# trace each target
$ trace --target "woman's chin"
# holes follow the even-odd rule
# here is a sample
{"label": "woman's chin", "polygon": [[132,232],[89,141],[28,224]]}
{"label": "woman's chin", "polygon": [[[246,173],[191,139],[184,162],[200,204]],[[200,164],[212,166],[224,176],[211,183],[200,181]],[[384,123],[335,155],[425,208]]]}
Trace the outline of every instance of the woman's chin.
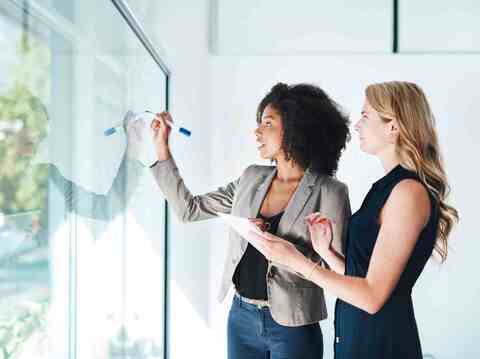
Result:
{"label": "woman's chin", "polygon": [[359,146],[361,151],[367,154],[372,155],[376,155],[376,152],[371,149],[373,148],[370,148],[361,143],[360,142],[360,146]]}
{"label": "woman's chin", "polygon": [[276,160],[276,159],[278,155],[274,153],[273,155],[270,151],[270,153],[266,151],[262,148],[261,147],[258,151],[258,154],[261,159],[272,161]]}
{"label": "woman's chin", "polygon": [[368,150],[366,145],[365,147],[365,143],[361,140],[360,139],[359,147],[362,152],[368,153]]}
{"label": "woman's chin", "polygon": [[264,159],[268,159],[269,155],[268,157],[264,150],[260,148],[259,150],[258,148],[258,154],[260,158]]}

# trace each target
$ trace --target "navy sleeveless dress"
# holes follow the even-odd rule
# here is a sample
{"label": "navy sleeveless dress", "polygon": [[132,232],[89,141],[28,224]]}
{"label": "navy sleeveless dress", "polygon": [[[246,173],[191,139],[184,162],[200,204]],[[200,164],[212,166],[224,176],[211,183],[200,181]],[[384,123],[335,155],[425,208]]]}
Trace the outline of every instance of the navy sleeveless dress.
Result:
{"label": "navy sleeveless dress", "polygon": [[[421,233],[415,247],[394,291],[381,309],[373,315],[338,299],[335,308],[335,333],[334,350],[336,359],[366,358],[371,359],[401,359],[422,358],[422,352],[412,302],[411,292],[415,283],[431,255],[435,245],[438,222],[438,203],[430,193],[431,213],[427,224]],[[361,208],[351,217],[348,229],[345,257],[345,274],[351,276],[366,277],[371,256],[380,228],[378,221],[380,212],[396,184],[405,179],[414,179],[421,182],[416,174],[399,165],[374,184],[363,201]]]}

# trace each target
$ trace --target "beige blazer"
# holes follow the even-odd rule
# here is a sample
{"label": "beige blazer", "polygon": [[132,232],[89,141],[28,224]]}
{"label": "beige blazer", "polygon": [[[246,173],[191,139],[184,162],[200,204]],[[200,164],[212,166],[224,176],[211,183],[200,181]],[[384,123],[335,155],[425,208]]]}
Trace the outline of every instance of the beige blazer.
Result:
{"label": "beige blazer", "polygon": [[[215,217],[217,212],[225,213],[243,217],[256,218],[263,200],[276,173],[276,167],[255,165],[249,166],[237,180],[206,194],[192,195],[186,186],[173,159],[158,162],[152,169],[156,181],[179,219],[183,222],[199,221]],[[333,244],[336,249],[343,253],[347,222],[351,214],[347,186],[341,182],[329,176],[319,175],[307,169],[285,210],[278,227],[277,235],[291,242],[305,255],[316,262],[322,260],[312,247],[304,217],[318,211],[335,221],[334,227]],[[287,326],[299,326],[317,322],[326,318],[327,314],[323,289],[282,265],[269,261],[267,275],[267,286],[268,300],[272,316],[279,324]],[[226,259],[219,296],[219,300],[223,300],[232,284],[232,276],[247,247],[248,242],[234,231],[229,230],[229,248]]]}

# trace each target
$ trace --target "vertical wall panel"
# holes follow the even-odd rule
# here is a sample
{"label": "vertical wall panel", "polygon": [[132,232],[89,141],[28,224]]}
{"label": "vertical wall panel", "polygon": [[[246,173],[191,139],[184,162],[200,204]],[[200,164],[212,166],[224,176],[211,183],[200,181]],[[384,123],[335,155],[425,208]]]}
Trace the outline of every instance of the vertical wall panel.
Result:
{"label": "vertical wall panel", "polygon": [[441,0],[426,0],[422,1],[408,0],[399,0],[399,34],[400,52],[480,52],[480,2],[473,0],[459,0],[455,1]]}

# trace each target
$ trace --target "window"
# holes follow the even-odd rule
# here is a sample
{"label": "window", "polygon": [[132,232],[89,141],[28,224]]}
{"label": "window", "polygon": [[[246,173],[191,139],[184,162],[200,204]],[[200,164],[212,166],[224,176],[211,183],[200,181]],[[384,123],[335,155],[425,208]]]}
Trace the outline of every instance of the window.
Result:
{"label": "window", "polygon": [[147,169],[135,158],[132,143],[124,131],[108,137],[103,134],[106,129],[121,124],[127,111],[166,110],[168,72],[123,1],[6,0],[0,3],[0,197],[0,347],[4,358],[159,358],[163,356],[164,321],[165,205],[163,200],[152,198],[150,192],[159,193]]}

